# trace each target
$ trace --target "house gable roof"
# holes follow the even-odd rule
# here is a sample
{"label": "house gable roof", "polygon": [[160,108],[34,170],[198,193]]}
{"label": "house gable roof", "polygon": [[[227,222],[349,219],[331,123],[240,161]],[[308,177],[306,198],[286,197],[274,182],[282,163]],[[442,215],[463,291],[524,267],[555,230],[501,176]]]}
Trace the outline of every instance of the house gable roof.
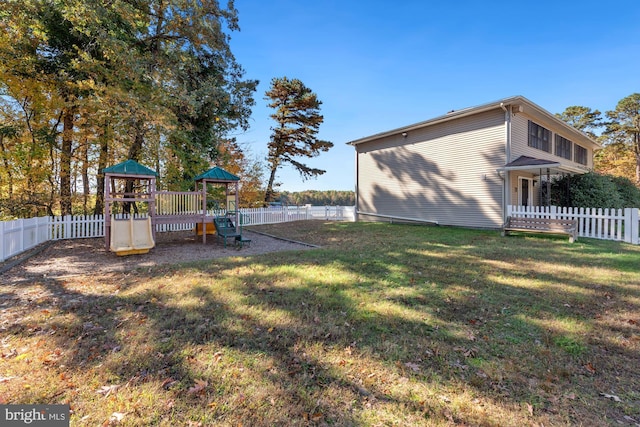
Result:
{"label": "house gable roof", "polygon": [[158,173],[149,168],[140,164],[134,160],[130,159],[120,163],[103,169],[103,173],[122,175],[129,176],[127,175],[136,176],[149,176],[156,177]]}
{"label": "house gable roof", "polygon": [[456,119],[465,117],[500,108],[502,109],[524,107],[526,112],[535,114],[541,116],[563,128],[573,137],[596,148],[602,147],[584,133],[576,129],[541,107],[522,96],[513,96],[477,106],[451,111],[444,115],[410,125],[379,133],[351,141],[346,144],[354,146],[389,136],[400,134]]}

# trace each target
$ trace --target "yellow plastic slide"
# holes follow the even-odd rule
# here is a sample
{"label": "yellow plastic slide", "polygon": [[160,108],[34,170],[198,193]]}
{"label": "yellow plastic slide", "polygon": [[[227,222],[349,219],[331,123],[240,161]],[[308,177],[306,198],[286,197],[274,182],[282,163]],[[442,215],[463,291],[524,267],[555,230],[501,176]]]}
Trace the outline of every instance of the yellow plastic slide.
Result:
{"label": "yellow plastic slide", "polygon": [[148,253],[150,249],[155,246],[152,233],[151,218],[123,219],[116,219],[112,218],[111,225],[111,230],[110,249],[119,256]]}

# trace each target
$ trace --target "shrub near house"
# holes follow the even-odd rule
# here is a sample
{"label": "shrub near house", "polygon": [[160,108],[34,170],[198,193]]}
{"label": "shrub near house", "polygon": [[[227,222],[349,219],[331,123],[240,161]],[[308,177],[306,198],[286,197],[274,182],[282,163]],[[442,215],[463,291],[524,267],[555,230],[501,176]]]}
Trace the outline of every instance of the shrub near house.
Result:
{"label": "shrub near house", "polygon": [[581,175],[564,176],[552,182],[552,196],[553,204],[558,206],[567,207],[612,208],[617,209],[631,207],[640,207],[640,190],[627,178],[604,175],[592,172]]}

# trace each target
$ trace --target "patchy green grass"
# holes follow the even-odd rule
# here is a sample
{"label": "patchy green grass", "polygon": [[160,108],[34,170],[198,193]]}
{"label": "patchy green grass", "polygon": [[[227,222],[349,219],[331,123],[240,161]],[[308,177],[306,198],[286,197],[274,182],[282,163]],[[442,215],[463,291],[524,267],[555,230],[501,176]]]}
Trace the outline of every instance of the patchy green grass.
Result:
{"label": "patchy green grass", "polygon": [[1,287],[0,403],[70,403],[73,425],[230,425],[408,425],[547,426],[558,425],[637,425],[640,421],[640,248],[623,244],[583,239],[570,245],[565,238],[530,236],[500,237],[497,232],[375,223],[326,223],[311,221],[255,228],[261,231],[323,246],[319,249],[193,263],[125,274],[48,280]]}

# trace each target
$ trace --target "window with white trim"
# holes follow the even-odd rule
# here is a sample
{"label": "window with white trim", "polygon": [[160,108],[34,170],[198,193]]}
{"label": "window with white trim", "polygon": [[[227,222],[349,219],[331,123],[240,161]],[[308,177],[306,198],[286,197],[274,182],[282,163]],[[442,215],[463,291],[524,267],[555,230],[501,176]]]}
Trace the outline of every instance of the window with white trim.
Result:
{"label": "window with white trim", "polygon": [[528,146],[550,153],[551,151],[551,131],[529,120],[528,123]]}
{"label": "window with white trim", "polygon": [[570,160],[572,159],[572,150],[573,142],[555,133],[555,155]]}

